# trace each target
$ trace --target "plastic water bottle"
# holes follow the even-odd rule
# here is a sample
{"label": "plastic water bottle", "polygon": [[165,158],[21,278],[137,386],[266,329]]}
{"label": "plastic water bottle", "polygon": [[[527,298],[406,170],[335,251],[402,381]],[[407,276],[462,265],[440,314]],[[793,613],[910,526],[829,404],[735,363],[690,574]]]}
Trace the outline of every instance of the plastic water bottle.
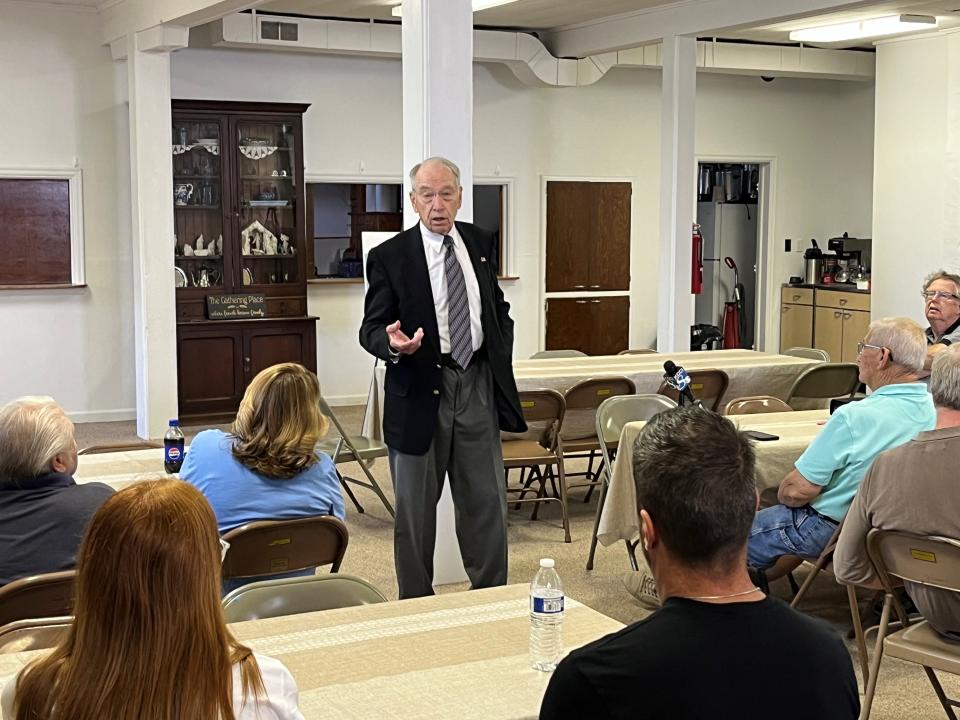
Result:
{"label": "plastic water bottle", "polygon": [[164,437],[164,468],[167,473],[178,473],[183,463],[185,441],[184,436],[180,428],[178,419],[171,419],[169,422],[169,428]]}
{"label": "plastic water bottle", "polygon": [[562,624],[564,612],[564,594],[560,579],[554,568],[554,559],[544,558],[540,560],[540,567],[530,586],[530,631],[529,642],[531,667],[541,671],[552,671],[556,666],[562,653]]}

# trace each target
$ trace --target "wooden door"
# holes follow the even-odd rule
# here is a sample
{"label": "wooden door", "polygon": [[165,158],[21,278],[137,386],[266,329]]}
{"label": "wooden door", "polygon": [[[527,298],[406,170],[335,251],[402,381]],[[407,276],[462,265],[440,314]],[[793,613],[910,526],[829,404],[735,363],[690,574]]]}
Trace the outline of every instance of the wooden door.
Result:
{"label": "wooden door", "polygon": [[300,322],[294,321],[271,323],[251,323],[243,331],[245,385],[249,383],[260,371],[273,365],[286,362],[298,362],[314,372],[316,371],[316,349],[314,320]]}
{"label": "wooden door", "polygon": [[234,325],[221,325],[196,323],[177,326],[178,344],[177,348],[179,413],[181,417],[223,414],[235,411],[239,404],[246,386],[242,372],[242,330]]}
{"label": "wooden door", "polygon": [[780,348],[781,352],[793,347],[813,347],[813,307],[809,305],[782,304],[781,309],[780,338]]}
{"label": "wooden door", "polygon": [[591,343],[588,355],[614,355],[623,350],[628,348],[629,336],[629,296],[614,296],[614,297],[590,298],[591,316]]}
{"label": "wooden door", "polygon": [[596,247],[591,249],[589,281],[589,290],[629,290],[630,274],[630,261],[631,184],[621,182],[606,182],[602,183],[589,183],[588,200],[596,210],[593,219],[596,236]]}
{"label": "wooden door", "polygon": [[857,343],[864,339],[868,331],[870,322],[870,313],[861,311],[842,311],[843,334],[841,354],[839,358],[839,362],[857,362]]}
{"label": "wooden door", "polygon": [[816,307],[815,312],[814,335],[814,346],[827,352],[833,362],[838,362],[842,356],[843,342],[843,311],[832,308],[822,307]]}
{"label": "wooden door", "polygon": [[589,298],[551,298],[547,300],[545,350],[574,349],[590,354],[592,339],[591,303]]}
{"label": "wooden door", "polygon": [[554,182],[547,182],[546,273],[546,292],[579,291],[586,290],[590,279],[589,259],[593,226],[593,213],[585,199],[590,192],[590,182]]}

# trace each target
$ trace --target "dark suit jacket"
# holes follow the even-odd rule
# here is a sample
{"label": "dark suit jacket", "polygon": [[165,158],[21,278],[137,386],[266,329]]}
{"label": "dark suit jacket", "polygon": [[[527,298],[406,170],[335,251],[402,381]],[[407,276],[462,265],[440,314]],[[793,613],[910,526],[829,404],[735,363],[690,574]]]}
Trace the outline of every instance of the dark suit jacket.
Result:
{"label": "dark suit jacket", "polygon": [[[365,301],[365,312],[359,335],[361,345],[373,355],[386,361],[385,396],[383,428],[386,445],[406,454],[423,454],[428,451],[435,431],[440,398],[442,369],[438,326],[422,236],[419,223],[372,250],[367,260],[366,275],[369,285]],[[512,369],[513,322],[508,313],[509,308],[497,281],[496,249],[493,235],[473,225],[457,222],[456,227],[467,248],[478,282],[481,299],[484,348],[492,370],[500,429],[521,433],[526,430]],[[401,355],[397,363],[391,362],[386,326],[399,319],[404,334],[412,337],[418,327],[423,327],[424,337],[419,351],[409,355]]]}

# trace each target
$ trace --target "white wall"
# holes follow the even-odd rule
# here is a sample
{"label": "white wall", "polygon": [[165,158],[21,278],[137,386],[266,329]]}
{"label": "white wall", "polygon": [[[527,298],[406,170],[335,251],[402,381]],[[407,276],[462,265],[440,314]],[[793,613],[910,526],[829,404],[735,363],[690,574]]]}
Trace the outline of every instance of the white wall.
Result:
{"label": "white wall", "polygon": [[911,317],[927,326],[919,293],[924,276],[941,266],[955,272],[960,268],[958,253],[958,199],[956,190],[960,185],[957,145],[960,138],[960,118],[957,114],[957,95],[960,90],[960,34],[943,34],[905,41],[886,43],[878,46],[876,92],[876,139],[874,193],[873,290],[872,314],[874,318],[894,315]]}
{"label": "white wall", "polygon": [[[124,65],[112,63],[107,49],[98,45],[95,14],[61,7],[0,2],[0,91],[9,110],[0,121],[2,137],[16,139],[5,146],[3,165],[70,167],[76,160],[84,171],[87,289],[72,292],[0,291],[8,335],[0,350],[0,400],[24,393],[48,393],[88,419],[133,415],[134,371],[127,142]],[[575,90],[525,87],[506,67],[475,66],[475,176],[513,179],[513,233],[506,270],[521,279],[504,284],[517,324],[517,357],[527,356],[541,346],[542,178],[548,176],[633,178],[631,345],[651,344],[655,334],[659,155],[659,73],[616,68],[595,85]],[[872,87],[849,83],[781,79],[767,86],[756,78],[702,75],[698,79],[697,154],[775,157],[775,238],[824,238],[844,230],[861,235],[870,234]],[[174,97],[312,102],[305,119],[305,161],[308,175],[344,181],[401,178],[401,80],[399,60],[258,52],[183,50],[172,55]],[[325,392],[347,402],[365,395],[372,361],[356,343],[363,301],[363,285],[310,286],[309,308],[318,318],[318,369]],[[777,272],[783,280],[795,269],[786,258],[777,257]]]}
{"label": "white wall", "polygon": [[0,290],[0,311],[5,331],[0,350],[0,403],[23,394],[52,394],[77,420],[131,418],[135,407],[128,165],[126,108],[115,100],[115,88],[126,85],[122,66],[114,67],[108,48],[100,46],[96,13],[44,4],[0,3],[0,92],[5,110],[0,118],[0,137],[4,138],[1,165],[12,168],[82,168],[87,288],[78,290]]}

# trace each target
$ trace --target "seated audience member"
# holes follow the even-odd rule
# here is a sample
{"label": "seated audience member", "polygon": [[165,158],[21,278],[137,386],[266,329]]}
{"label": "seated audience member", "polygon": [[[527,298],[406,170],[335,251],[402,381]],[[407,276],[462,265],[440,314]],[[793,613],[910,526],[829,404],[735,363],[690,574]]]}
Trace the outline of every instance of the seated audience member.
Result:
{"label": "seated audience member", "polygon": [[[918,434],[913,440],[879,455],[864,478],[847,516],[833,560],[834,573],[841,583],[879,588],[880,584],[866,553],[865,542],[867,534],[871,528],[904,531],[915,534],[960,538],[960,496],[957,492],[957,459],[960,455],[960,349],[951,347],[935,356],[930,381],[930,390],[937,413],[936,429]],[[929,624],[940,633],[960,640],[960,596],[951,591],[906,582],[906,590]]]}
{"label": "seated audience member", "polygon": [[[704,718],[854,719],[859,713],[858,689],[850,657],[841,639],[825,622],[800,614],[776,598],[765,596],[749,578],[745,564],[746,542],[757,505],[753,444],[729,420],[702,408],[689,406],[657,414],[645,427],[635,443],[633,471],[641,530],[641,546],[658,588],[664,606],[645,619],[570,653],[554,671],[541,706],[540,720],[592,718],[697,720]],[[802,678],[803,691],[784,696],[784,678]]]}
{"label": "seated audience member", "polygon": [[960,276],[941,270],[933,273],[925,279],[923,286],[924,310],[929,326],[925,331],[927,346],[927,357],[923,368],[930,371],[932,360],[935,355],[960,339]]}
{"label": "seated audience member", "polygon": [[860,368],[860,378],[873,392],[865,399],[839,407],[795,464],[795,469],[784,478],[777,493],[780,504],[760,510],[755,519],[748,543],[748,564],[761,570],[772,568],[779,558],[815,558],[820,554],[846,514],[863,476],[879,453],[907,442],[919,433],[934,428],[936,416],[926,385],[918,381],[926,351],[923,331],[914,321],[903,318],[887,318],[871,323],[866,338],[860,345],[857,361]]}
{"label": "seated audience member", "polygon": [[331,514],[343,520],[345,513],[339,480],[331,457],[315,451],[315,444],[327,433],[329,421],[319,410],[320,389],[316,376],[298,363],[285,363],[266,368],[253,379],[243,398],[230,434],[214,429],[201,432],[192,440],[180,473],[181,478],[198,487],[213,507],[221,534],[252,521],[287,519]]}
{"label": "seated audience member", "polygon": [[114,491],[102,483],[76,484],[72,476],[79,465],[73,423],[50,397],[22,397],[0,408],[0,586],[22,577],[72,569],[84,529],[94,512]]}
{"label": "seated audience member", "polygon": [[167,479],[140,482],[112,496],[94,515],[79,552],[74,623],[50,654],[31,663],[4,687],[1,704],[3,720],[104,720],[108,718],[147,720],[192,719],[254,720],[301,720],[296,683],[280,661],[253,652],[234,639],[224,623],[219,592],[221,549],[214,514],[200,493],[189,484]]}

